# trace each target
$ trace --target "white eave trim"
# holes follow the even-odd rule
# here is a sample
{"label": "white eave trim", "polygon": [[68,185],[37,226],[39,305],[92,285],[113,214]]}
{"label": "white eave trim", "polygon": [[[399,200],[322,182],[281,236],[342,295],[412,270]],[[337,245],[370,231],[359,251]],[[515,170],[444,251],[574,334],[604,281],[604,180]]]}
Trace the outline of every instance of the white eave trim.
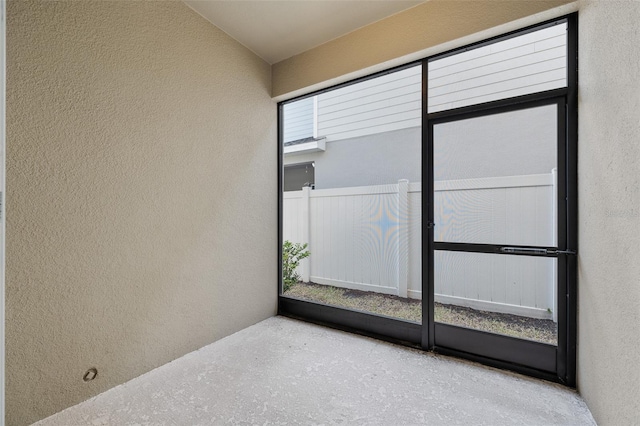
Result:
{"label": "white eave trim", "polygon": [[284,148],[284,155],[290,155],[303,154],[317,152],[322,152],[326,150],[326,138],[320,138],[320,139],[298,144],[286,146]]}

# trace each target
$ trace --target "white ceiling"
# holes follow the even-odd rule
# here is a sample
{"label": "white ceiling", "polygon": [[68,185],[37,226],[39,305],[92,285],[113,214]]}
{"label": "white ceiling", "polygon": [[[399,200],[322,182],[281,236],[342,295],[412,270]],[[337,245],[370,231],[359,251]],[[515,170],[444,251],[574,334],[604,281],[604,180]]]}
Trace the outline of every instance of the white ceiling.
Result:
{"label": "white ceiling", "polygon": [[270,0],[185,0],[185,3],[212,23],[251,50],[270,64],[276,63],[364,26],[424,2],[425,0],[305,0],[276,1]]}

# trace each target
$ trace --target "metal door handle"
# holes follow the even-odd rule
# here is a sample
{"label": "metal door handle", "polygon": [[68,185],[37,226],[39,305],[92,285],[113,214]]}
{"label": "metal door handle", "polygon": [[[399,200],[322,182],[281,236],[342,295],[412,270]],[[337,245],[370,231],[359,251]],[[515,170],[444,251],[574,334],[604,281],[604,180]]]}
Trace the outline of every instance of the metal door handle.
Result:
{"label": "metal door handle", "polygon": [[511,254],[538,255],[576,255],[576,250],[564,250],[540,248],[528,247],[501,247],[500,250],[503,253]]}
{"label": "metal door handle", "polygon": [[504,253],[515,254],[533,254],[544,255],[549,254],[547,249],[541,248],[533,248],[513,247],[500,247],[500,251]]}
{"label": "metal door handle", "polygon": [[574,250],[569,250],[571,249],[563,250],[559,250],[556,249],[552,250],[547,250],[549,254],[556,254],[561,255],[559,254],[568,255],[575,255],[578,253]]}

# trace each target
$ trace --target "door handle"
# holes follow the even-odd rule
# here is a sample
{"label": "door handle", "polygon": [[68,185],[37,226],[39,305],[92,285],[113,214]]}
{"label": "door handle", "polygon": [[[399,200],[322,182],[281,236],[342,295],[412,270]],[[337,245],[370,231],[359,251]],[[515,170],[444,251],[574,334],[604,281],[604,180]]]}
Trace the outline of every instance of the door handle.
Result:
{"label": "door handle", "polygon": [[548,249],[544,248],[524,247],[501,247],[500,250],[502,253],[509,254],[537,255],[575,255],[577,254],[575,250],[568,250]]}
{"label": "door handle", "polygon": [[549,254],[547,249],[541,248],[535,248],[515,247],[501,247],[500,250],[502,253],[515,254],[530,254],[545,255]]}
{"label": "door handle", "polygon": [[551,250],[548,250],[549,255],[550,254],[565,255],[577,255],[577,253],[575,250],[571,250],[567,249],[568,250],[562,250],[555,249]]}

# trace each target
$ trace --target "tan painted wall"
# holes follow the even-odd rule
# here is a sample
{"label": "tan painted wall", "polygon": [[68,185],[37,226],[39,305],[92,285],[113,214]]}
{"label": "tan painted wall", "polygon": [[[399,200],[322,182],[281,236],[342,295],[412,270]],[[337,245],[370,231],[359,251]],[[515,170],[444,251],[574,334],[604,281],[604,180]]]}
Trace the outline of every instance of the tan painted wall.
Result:
{"label": "tan painted wall", "polygon": [[[514,0],[430,0],[418,6],[352,32],[346,35],[273,65],[273,97],[278,98],[294,94],[299,90],[404,56],[412,54],[522,18],[527,17],[569,3],[574,0],[538,0],[534,1]],[[416,60],[427,55],[423,54],[415,57]]]}
{"label": "tan painted wall", "polygon": [[[7,424],[20,425],[38,420],[276,313],[277,190],[276,185],[276,108],[270,97],[270,66],[180,2],[30,2],[21,0],[8,2],[7,141],[7,309],[6,332]],[[81,381],[85,370],[97,366],[99,377],[88,384]]]}
{"label": "tan painted wall", "polygon": [[640,143],[640,87],[638,77],[640,70],[640,4],[636,1],[583,1],[580,6],[579,19],[579,214],[580,218],[578,372],[578,386],[599,425],[623,425],[640,424]]}

